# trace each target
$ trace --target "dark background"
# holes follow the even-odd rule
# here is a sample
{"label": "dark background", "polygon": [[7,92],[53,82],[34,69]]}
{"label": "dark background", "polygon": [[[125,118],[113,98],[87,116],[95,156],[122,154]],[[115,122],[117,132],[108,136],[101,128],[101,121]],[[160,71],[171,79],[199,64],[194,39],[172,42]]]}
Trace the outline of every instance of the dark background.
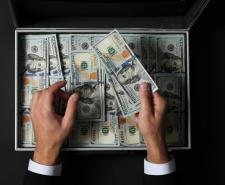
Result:
{"label": "dark background", "polygon": [[[183,185],[202,184],[210,184],[214,185],[225,184],[224,180],[225,170],[225,137],[225,122],[224,118],[225,96],[225,30],[225,3],[222,1],[212,1],[200,17],[190,32],[190,70],[191,82],[192,144],[192,150],[188,151],[179,151],[173,152],[176,158],[177,165],[177,169]],[[5,185],[10,185],[21,184],[30,157],[32,153],[28,152],[14,152],[14,145],[14,69],[14,26],[11,20],[7,2],[6,0],[0,0],[0,47],[1,59],[0,63],[1,97],[0,113],[1,117],[0,126],[0,184]],[[76,152],[64,152],[62,158],[64,162],[64,171],[74,182],[78,181],[100,185],[123,184],[134,185],[141,184],[143,171],[143,159],[146,155],[145,152],[124,152],[102,155],[104,154],[85,153],[82,155]]]}

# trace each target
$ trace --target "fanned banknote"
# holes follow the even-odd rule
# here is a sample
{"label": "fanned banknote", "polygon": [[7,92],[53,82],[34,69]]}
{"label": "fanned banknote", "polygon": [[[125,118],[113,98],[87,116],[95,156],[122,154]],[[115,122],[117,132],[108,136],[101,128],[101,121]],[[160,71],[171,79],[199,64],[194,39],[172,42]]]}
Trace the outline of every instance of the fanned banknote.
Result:
{"label": "fanned banknote", "polygon": [[117,103],[119,107],[121,114],[125,117],[132,115],[138,112],[139,112],[139,106],[136,106],[131,99],[120,83],[117,80],[114,76],[115,75],[110,75],[106,72],[107,75],[106,75],[111,87],[112,91],[114,91],[115,97],[117,101]]}
{"label": "fanned banknote", "polygon": [[[107,73],[119,83],[129,97],[133,103],[135,107],[140,107],[139,87],[142,82],[147,82],[151,84],[152,91],[154,92],[158,89],[156,85],[152,79],[141,64],[137,58],[123,39],[117,30],[114,30],[101,41],[94,46],[94,48],[99,57],[100,57],[104,67],[106,68]],[[123,116],[130,116],[133,112],[131,113],[124,113]]]}
{"label": "fanned banknote", "polygon": [[109,81],[108,77],[106,75],[105,90],[105,107],[106,111],[117,111],[118,113],[119,109],[117,101],[116,93],[113,87],[112,88],[112,84]]}

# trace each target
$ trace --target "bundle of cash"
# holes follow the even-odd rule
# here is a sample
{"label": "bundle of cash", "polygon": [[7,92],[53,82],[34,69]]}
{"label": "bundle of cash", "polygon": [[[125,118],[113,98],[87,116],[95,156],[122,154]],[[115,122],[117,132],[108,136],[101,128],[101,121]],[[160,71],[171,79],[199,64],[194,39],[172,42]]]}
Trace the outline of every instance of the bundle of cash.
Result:
{"label": "bundle of cash", "polygon": [[[168,99],[168,121],[166,131],[166,135],[167,143],[172,146],[182,145],[184,143],[185,113],[185,68],[184,35],[180,34],[120,33],[115,29],[110,34],[85,33],[35,34],[21,35],[19,41],[19,80],[20,93],[19,100],[19,113],[20,117],[19,134],[19,142],[22,147],[35,147],[35,141],[30,114],[30,107],[32,96],[36,91],[42,90],[59,81],[63,80],[67,81],[66,87],[61,89],[68,93],[78,92],[80,95],[80,99],[78,103],[77,114],[74,126],[70,136],[63,146],[66,147],[145,147],[144,139],[139,131],[138,127],[134,122],[132,118],[133,114],[139,112],[140,106],[139,87],[142,82],[146,82],[150,84],[153,92],[159,89],[162,94]],[[67,102],[58,98],[56,106],[56,111],[63,115],[65,111]]]}

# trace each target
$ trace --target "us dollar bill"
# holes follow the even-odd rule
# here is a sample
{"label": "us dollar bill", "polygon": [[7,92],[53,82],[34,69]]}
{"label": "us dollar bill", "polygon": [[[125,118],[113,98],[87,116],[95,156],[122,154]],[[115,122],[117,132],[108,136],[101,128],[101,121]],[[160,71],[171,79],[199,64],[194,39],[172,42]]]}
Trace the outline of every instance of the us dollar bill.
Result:
{"label": "us dollar bill", "polygon": [[91,122],[76,122],[74,125],[74,126],[69,137],[69,146],[83,146],[81,147],[87,146],[91,146]]}
{"label": "us dollar bill", "polygon": [[132,118],[133,117],[129,117],[123,118],[125,117],[120,117],[119,120],[120,137],[120,141],[122,146],[128,146],[132,145],[139,146],[141,145],[141,138],[139,130],[137,126],[134,122]]}
{"label": "us dollar bill", "polygon": [[110,82],[108,77],[106,75],[105,78],[105,102],[106,100],[105,105],[105,110],[108,111],[114,111],[119,112],[119,108],[117,103],[117,99],[116,95],[117,96],[115,91]]}
{"label": "us dollar bill", "polygon": [[46,81],[44,76],[29,76],[25,77],[22,77],[22,82],[21,86],[20,99],[21,100],[20,105],[24,107],[30,107],[31,101],[33,94],[37,91],[42,90],[46,88]]}
{"label": "us dollar bill", "polygon": [[99,62],[100,61],[98,61],[95,53],[93,52],[72,52],[71,55],[72,70],[73,78],[75,82],[73,83],[86,83],[91,82],[98,83],[100,80],[99,67],[100,69]]}
{"label": "us dollar bill", "polygon": [[[92,34],[92,47],[95,45],[103,39],[104,39],[104,37],[108,34],[102,34],[98,33],[100,34]],[[92,48],[92,49],[93,49],[94,48]]]}
{"label": "us dollar bill", "polygon": [[20,145],[24,147],[28,146],[26,147],[32,146],[33,130],[32,123],[30,115],[30,109],[28,108],[21,108],[21,122],[19,130],[20,130]]}
{"label": "us dollar bill", "polygon": [[20,41],[21,43],[21,48],[19,52],[20,58],[22,65],[21,72],[21,76],[43,76],[46,78],[48,74],[48,37],[45,35],[25,35],[23,36],[22,36]]}
{"label": "us dollar bill", "polygon": [[97,60],[96,54],[93,52],[72,52],[71,55],[72,72],[73,90],[74,92],[78,92],[80,95],[80,99],[78,103],[78,114],[77,119],[82,120],[98,121],[102,121],[105,119],[104,116],[104,107],[104,91],[103,84],[101,84],[101,73],[99,73],[99,63]]}
{"label": "us dollar bill", "polygon": [[59,50],[61,61],[62,70],[64,78],[65,77],[70,77],[71,75],[71,63],[70,59],[71,47],[70,49],[71,43],[70,45],[71,41],[70,38],[71,38],[70,34],[59,34],[58,37]]}
{"label": "us dollar bill", "polygon": [[172,74],[167,74],[159,73],[155,75],[156,81],[157,85],[158,84],[160,91],[165,98],[166,96],[166,98],[168,102],[168,112],[175,112],[180,113],[178,112],[183,112],[185,108],[185,96],[184,81],[185,83],[184,75],[182,74],[176,74],[178,75]]}
{"label": "us dollar bill", "polygon": [[[64,80],[63,76],[50,76],[49,79],[49,84],[50,86],[60,81]],[[60,89],[62,90],[66,89],[64,88]]]}
{"label": "us dollar bill", "polygon": [[139,112],[139,106],[136,106],[128,95],[127,93],[122,86],[116,79],[114,76],[115,75],[109,75],[106,71],[108,81],[110,85],[111,90],[115,93],[112,94],[116,95],[114,97],[116,98],[118,107],[119,107],[121,114],[125,117],[132,115],[138,112]]}
{"label": "us dollar bill", "polygon": [[139,87],[142,82],[147,82],[151,84],[152,90],[154,93],[157,89],[157,86],[141,64],[137,58],[123,39],[117,30],[113,30],[112,32],[101,41],[94,46],[95,51],[101,59],[104,64],[104,66],[110,75],[114,75],[132,100],[136,105],[136,106],[140,106]]}
{"label": "us dollar bill", "polygon": [[75,85],[74,90],[74,92],[78,92],[80,94],[80,98],[78,103],[77,106],[77,119],[80,120],[94,120],[98,121],[100,120],[104,120],[104,109],[103,109],[100,89],[100,85],[95,83],[88,83],[86,84],[79,84]]}
{"label": "us dollar bill", "polygon": [[168,145],[172,145],[181,143],[181,126],[182,122],[181,118],[181,114],[175,113],[169,113],[167,117],[166,128],[166,143],[167,141]]}
{"label": "us dollar bill", "polygon": [[88,51],[92,50],[92,49],[91,45],[92,47],[93,37],[91,35],[77,34],[72,34],[71,37],[71,51],[86,51],[90,50]]}
{"label": "us dollar bill", "polygon": [[115,112],[109,111],[107,113],[107,120],[103,122],[94,122],[92,123],[91,132],[91,142],[93,146],[95,145],[103,147],[104,146],[118,146],[120,145],[118,131],[118,118]]}
{"label": "us dollar bill", "polygon": [[184,72],[185,65],[184,64],[184,36],[182,35],[178,36],[178,35],[173,36],[169,35],[171,36],[161,36],[156,39],[157,45],[157,72],[168,72],[166,73],[175,72]]}
{"label": "us dollar bill", "polygon": [[124,39],[124,40],[135,55],[140,61],[141,58],[141,54],[142,56],[141,50],[142,52],[141,43],[141,37],[139,35],[135,34],[122,34],[122,35]]}
{"label": "us dollar bill", "polygon": [[58,43],[57,39],[56,34],[51,34],[53,35],[48,35],[49,47],[49,76],[58,76],[62,77],[63,76],[62,71],[61,63],[59,54]]}

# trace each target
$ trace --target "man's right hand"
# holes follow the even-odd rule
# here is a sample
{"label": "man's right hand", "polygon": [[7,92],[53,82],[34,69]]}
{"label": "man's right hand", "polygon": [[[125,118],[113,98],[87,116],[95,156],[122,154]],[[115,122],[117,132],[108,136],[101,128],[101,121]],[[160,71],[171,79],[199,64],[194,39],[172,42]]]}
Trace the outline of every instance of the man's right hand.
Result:
{"label": "man's right hand", "polygon": [[148,153],[147,158],[147,160],[153,163],[165,163],[169,161],[168,151],[167,150],[165,138],[165,121],[167,109],[167,103],[165,98],[161,96],[158,92],[152,93],[148,83],[142,83],[140,87],[140,92],[141,108],[139,113],[135,115],[134,119],[138,123],[139,129],[142,134],[144,138]]}

